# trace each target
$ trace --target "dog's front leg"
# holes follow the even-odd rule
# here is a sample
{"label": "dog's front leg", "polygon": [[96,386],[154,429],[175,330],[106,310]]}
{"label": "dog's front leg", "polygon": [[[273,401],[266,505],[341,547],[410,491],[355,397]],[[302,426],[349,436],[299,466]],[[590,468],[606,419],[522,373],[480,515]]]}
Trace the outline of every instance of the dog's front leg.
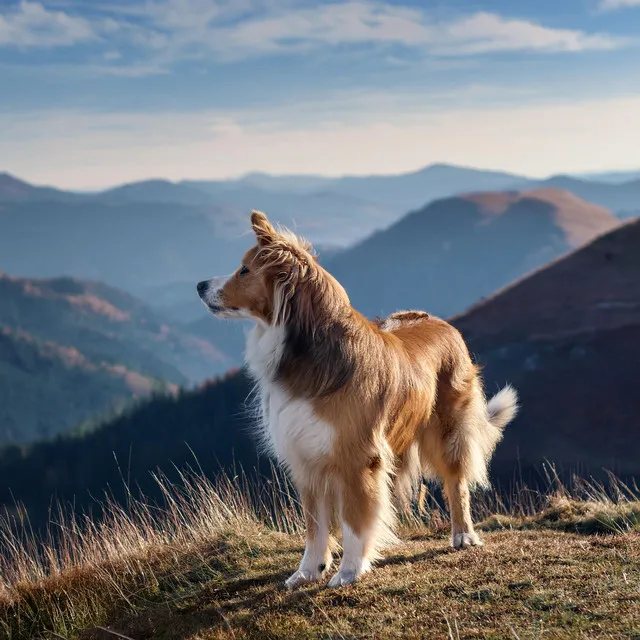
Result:
{"label": "dog's front leg", "polygon": [[330,535],[330,513],[327,495],[318,495],[309,490],[303,490],[301,494],[303,508],[307,532],[305,551],[297,571],[288,578],[285,583],[287,588],[295,588],[307,583],[314,582],[321,579],[329,569],[332,563],[332,555],[329,547]]}
{"label": "dog's front leg", "polygon": [[362,574],[370,570],[372,561],[378,558],[381,547],[393,539],[393,509],[391,505],[389,481],[389,470],[382,455],[373,455],[365,467],[360,469],[355,468],[346,472],[341,483],[340,506],[343,542],[343,555],[339,569],[329,582],[328,587],[338,587],[354,583]]}

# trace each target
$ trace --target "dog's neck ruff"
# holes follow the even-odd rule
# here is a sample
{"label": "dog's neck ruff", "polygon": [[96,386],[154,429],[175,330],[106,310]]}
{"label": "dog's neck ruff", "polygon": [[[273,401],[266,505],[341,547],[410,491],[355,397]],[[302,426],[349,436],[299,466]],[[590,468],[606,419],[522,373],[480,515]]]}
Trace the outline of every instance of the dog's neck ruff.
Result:
{"label": "dog's neck ruff", "polygon": [[286,333],[285,327],[281,325],[269,325],[262,322],[258,322],[247,337],[245,360],[251,376],[260,384],[271,384],[275,383],[278,369],[284,352]]}

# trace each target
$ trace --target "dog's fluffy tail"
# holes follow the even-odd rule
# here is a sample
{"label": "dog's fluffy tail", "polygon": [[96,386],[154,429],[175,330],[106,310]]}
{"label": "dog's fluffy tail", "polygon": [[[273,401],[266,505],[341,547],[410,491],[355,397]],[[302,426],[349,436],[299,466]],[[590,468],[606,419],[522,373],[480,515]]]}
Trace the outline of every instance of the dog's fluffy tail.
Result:
{"label": "dog's fluffy tail", "polygon": [[465,474],[472,486],[489,487],[488,464],[497,444],[503,437],[504,428],[516,415],[518,408],[518,399],[516,391],[510,386],[506,386],[487,402],[480,390],[481,413],[474,412],[470,422],[463,420],[460,435],[463,444],[460,459],[465,461]]}
{"label": "dog's fluffy tail", "polygon": [[487,404],[487,411],[489,422],[498,429],[503,430],[515,417],[519,409],[517,392],[512,386],[507,385],[490,399]]}

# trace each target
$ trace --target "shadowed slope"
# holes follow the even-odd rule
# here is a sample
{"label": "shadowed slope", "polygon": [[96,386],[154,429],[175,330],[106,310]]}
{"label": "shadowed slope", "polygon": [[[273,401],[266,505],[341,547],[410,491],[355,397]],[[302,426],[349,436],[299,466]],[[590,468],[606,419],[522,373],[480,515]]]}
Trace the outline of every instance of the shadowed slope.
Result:
{"label": "shadowed slope", "polygon": [[640,447],[638,424],[640,400],[636,389],[640,371],[640,221],[634,221],[618,228],[510,286],[453,320],[483,364],[489,392],[508,379],[521,395],[522,413],[506,431],[504,440],[496,454],[494,469],[498,472],[513,468],[516,459],[524,469],[548,457],[565,468],[584,469],[596,473],[606,467],[620,474],[639,474],[636,450]]}

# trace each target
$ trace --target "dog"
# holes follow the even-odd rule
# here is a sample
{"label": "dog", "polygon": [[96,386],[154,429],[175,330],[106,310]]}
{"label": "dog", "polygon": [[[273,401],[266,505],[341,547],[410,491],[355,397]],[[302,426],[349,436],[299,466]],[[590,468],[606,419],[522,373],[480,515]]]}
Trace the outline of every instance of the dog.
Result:
{"label": "dog", "polygon": [[196,290],[209,311],[220,318],[250,318],[256,323],[247,337],[245,360],[259,394],[260,433],[267,448],[287,470],[299,494],[306,524],[306,547],[298,568],[284,583],[291,589],[323,578],[332,566],[330,529],[335,515],[341,526],[343,555],[338,570],[328,583],[331,588],[351,584],[371,568],[383,548],[395,540],[394,527],[399,504],[408,502],[421,479],[440,476],[451,517],[451,545],[457,549],[483,544],[473,528],[469,493],[475,486],[488,487],[487,464],[505,428],[517,413],[517,393],[508,385],[487,402],[478,368],[472,361],[462,335],[447,322],[422,311],[400,311],[384,319],[368,320],[351,306],[346,290],[320,265],[311,245],[286,229],[276,229],[262,212],[252,211],[251,224],[257,240],[233,275],[199,282]]}

